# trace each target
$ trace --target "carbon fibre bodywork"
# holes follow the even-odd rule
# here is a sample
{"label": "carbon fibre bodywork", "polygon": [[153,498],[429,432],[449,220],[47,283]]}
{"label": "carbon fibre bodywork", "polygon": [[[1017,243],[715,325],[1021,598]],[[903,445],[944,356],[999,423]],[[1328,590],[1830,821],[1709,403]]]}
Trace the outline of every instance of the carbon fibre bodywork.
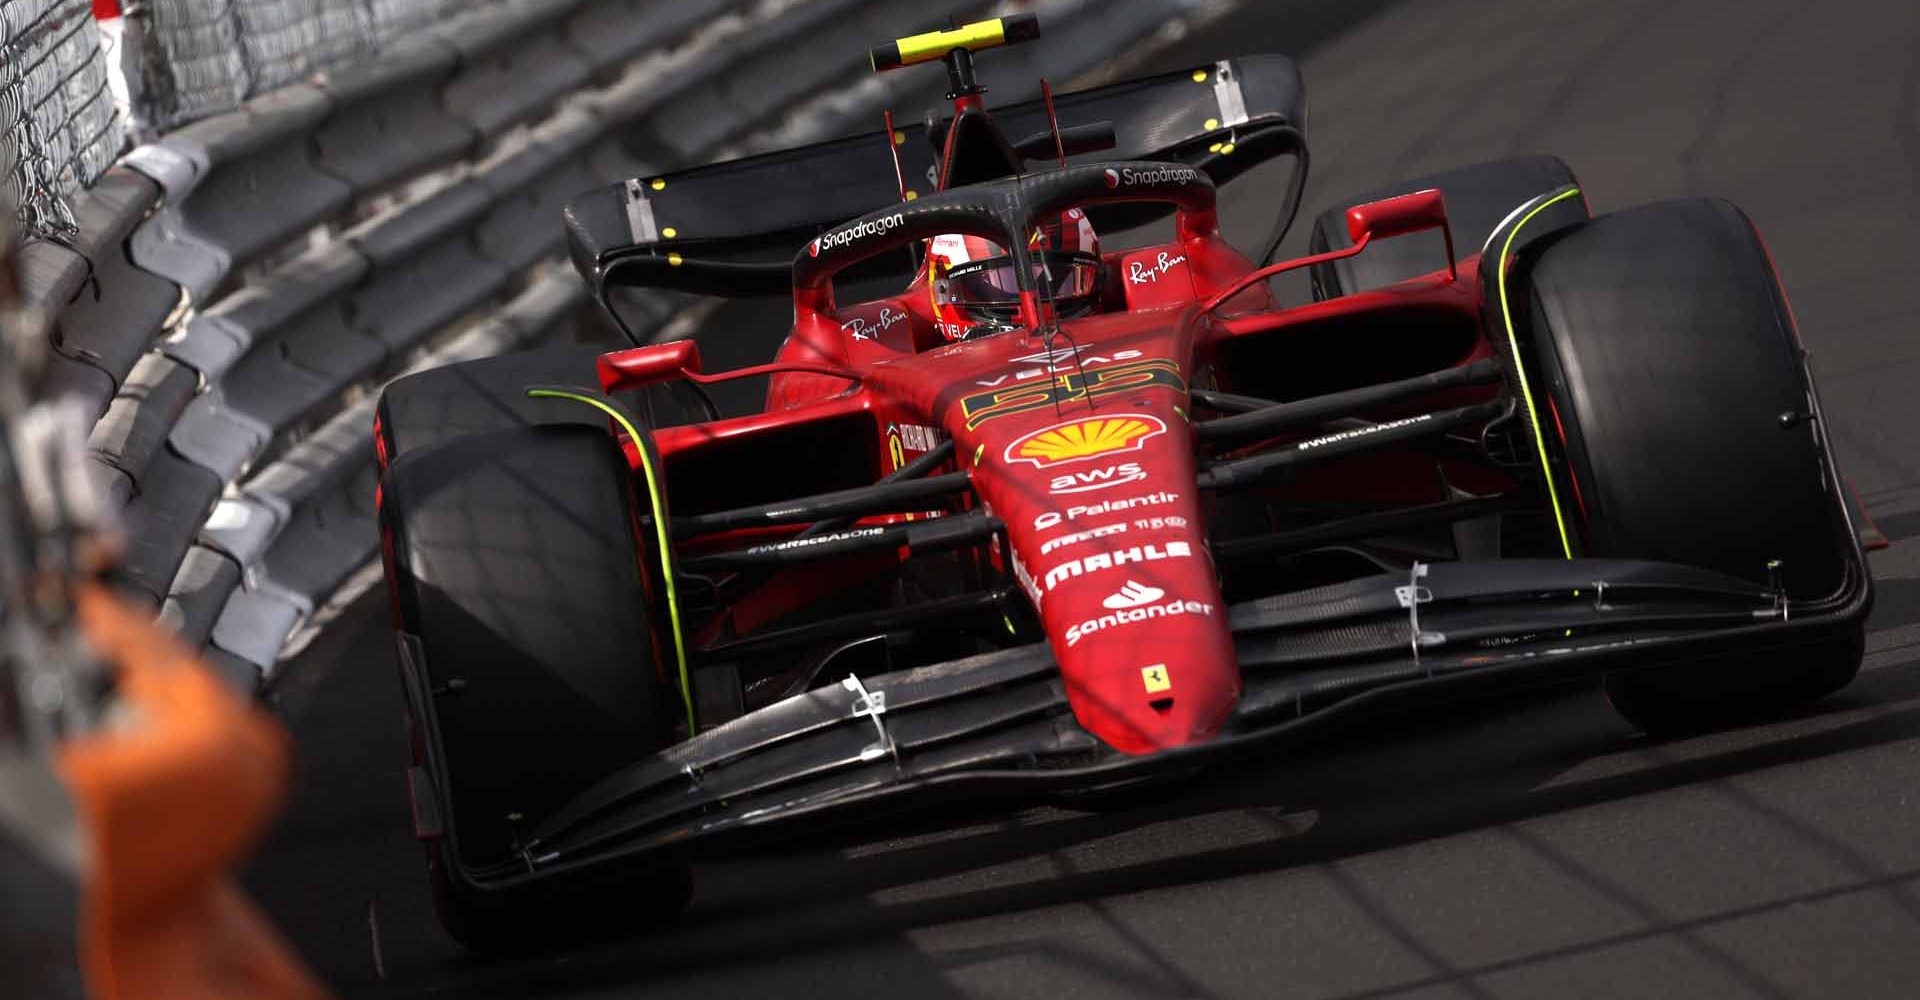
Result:
{"label": "carbon fibre bodywork", "polygon": [[[546,873],[654,853],[752,844],[796,822],[852,821],[866,809],[972,795],[1027,796],[1148,779],[1239,756],[1273,752],[1376,710],[1594,675],[1626,665],[1645,670],[1821,641],[1863,620],[1872,603],[1863,564],[1852,567],[1842,591],[1788,615],[1775,595],[1739,580],[1688,567],[1616,560],[1504,561],[1495,564],[1435,563],[1418,578],[1384,575],[1234,606],[1229,613],[1247,684],[1225,731],[1210,741],[1141,756],[1118,753],[1073,721],[1056,664],[1043,644],[821,687],[707,732],[600,782],[533,831],[515,862],[465,874],[475,889],[505,888]],[[410,702],[429,719],[416,646],[402,638],[402,667]],[[1411,608],[1404,596],[1409,587],[1425,588]]]}

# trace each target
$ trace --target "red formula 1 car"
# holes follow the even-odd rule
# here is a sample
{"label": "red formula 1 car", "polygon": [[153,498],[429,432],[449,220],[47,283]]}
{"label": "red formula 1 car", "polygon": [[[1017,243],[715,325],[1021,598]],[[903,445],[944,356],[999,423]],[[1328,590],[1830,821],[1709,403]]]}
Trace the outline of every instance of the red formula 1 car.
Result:
{"label": "red formula 1 car", "polygon": [[[689,851],[956,794],[1101,791],[1183,773],[1391,707],[1581,675],[1604,675],[1614,705],[1648,730],[1682,729],[1785,709],[1837,690],[1857,671],[1871,592],[1854,508],[1835,468],[1805,355],[1765,248],[1746,218],[1724,201],[1680,200],[1594,218],[1566,166],[1544,157],[1472,166],[1336,205],[1317,220],[1312,257],[1262,266],[1220,238],[1215,187],[1278,155],[1296,162],[1271,257],[1305,179],[1304,92],[1292,62],[1262,55],[989,111],[972,77],[972,52],[1038,33],[1029,17],[915,36],[874,51],[876,68],[940,60],[950,73],[952,108],[923,124],[630,182],[580,196],[567,210],[574,262],[618,318],[622,289],[640,285],[724,295],[791,295],[794,324],[771,365],[707,374],[690,340],[591,355],[564,347],[448,367],[394,382],[379,409],[383,537],[414,748],[414,811],[448,928],[472,944],[515,943],[605,919],[608,892],[630,916],[669,914],[686,900]],[[721,420],[702,399],[711,382],[769,375],[763,412]],[[1102,252],[1096,238],[1172,216],[1168,241]],[[1266,278],[1309,268],[1313,301],[1278,302]],[[840,303],[835,283],[892,289],[871,301]]]}

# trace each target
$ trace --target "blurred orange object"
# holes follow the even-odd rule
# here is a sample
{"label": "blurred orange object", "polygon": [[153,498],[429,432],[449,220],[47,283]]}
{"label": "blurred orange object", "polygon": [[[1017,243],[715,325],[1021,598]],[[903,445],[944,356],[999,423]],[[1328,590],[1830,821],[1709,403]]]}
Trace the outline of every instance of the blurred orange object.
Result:
{"label": "blurred orange object", "polygon": [[79,619],[85,635],[116,675],[120,703],[97,730],[61,745],[57,763],[89,835],[90,865],[82,902],[81,957],[89,994],[98,1000],[317,1000],[328,995],[227,873],[256,843],[283,800],[289,772],[289,741],[276,722],[229,689],[145,613],[98,586],[86,585],[76,594]]}

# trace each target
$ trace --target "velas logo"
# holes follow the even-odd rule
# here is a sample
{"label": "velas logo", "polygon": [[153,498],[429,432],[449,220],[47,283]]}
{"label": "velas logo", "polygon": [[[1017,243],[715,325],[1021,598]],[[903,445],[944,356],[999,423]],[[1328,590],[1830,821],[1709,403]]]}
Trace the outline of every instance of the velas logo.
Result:
{"label": "velas logo", "polygon": [[1122,610],[1134,608],[1159,600],[1165,596],[1165,592],[1159,588],[1141,584],[1136,581],[1129,579],[1120,589],[1102,601],[1102,606],[1110,610]]}
{"label": "velas logo", "polygon": [[1103,172],[1106,184],[1110,189],[1118,187],[1121,181],[1120,175],[1118,171],[1112,168],[1105,168]]}
{"label": "velas logo", "polygon": [[1013,364],[1043,366],[1019,369],[1009,374],[1003,374],[977,380],[976,384],[986,387],[997,387],[1010,381],[1018,383],[1052,374],[1081,371],[1088,365],[1102,365],[1138,359],[1143,356],[1140,350],[1126,349],[1115,351],[1108,355],[1089,354],[1083,357],[1079,356],[1080,347],[1069,347],[1010,359]]}
{"label": "velas logo", "polygon": [[1025,462],[1040,468],[1112,454],[1139,450],[1145,441],[1166,431],[1166,424],[1158,417],[1141,414],[1117,414],[1106,416],[1076,419],[1031,432],[1015,440],[1004,450],[1007,463]]}

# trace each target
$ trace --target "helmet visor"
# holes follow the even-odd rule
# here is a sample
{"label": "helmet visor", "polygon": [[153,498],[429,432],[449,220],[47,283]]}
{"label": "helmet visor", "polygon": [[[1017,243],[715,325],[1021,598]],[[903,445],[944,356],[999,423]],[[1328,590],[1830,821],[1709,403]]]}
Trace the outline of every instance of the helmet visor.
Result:
{"label": "helmet visor", "polygon": [[[956,266],[945,275],[947,300],[950,304],[980,318],[1010,319],[1018,310],[1019,288],[1014,260],[1010,255],[974,261]],[[1033,286],[1041,297],[1053,299],[1062,315],[1072,315],[1091,307],[1099,288],[1101,262],[1094,255],[1082,252],[1048,251],[1032,255]]]}

